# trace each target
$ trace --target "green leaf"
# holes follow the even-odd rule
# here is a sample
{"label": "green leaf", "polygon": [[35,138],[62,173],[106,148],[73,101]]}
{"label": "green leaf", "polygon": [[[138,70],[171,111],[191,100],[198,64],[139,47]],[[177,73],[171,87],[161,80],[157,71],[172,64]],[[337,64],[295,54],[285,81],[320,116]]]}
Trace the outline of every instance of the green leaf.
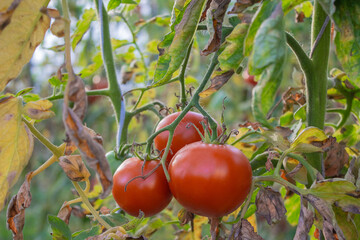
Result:
{"label": "green leaf", "polygon": [[159,55],[157,66],[154,77],[154,86],[160,85],[170,80],[173,74],[181,65],[186,54],[186,50],[190,44],[192,40],[206,0],[193,0],[186,4],[184,0],[179,0],[175,2],[171,22],[171,32],[167,34],[162,42],[158,45]]}
{"label": "green leaf", "polygon": [[322,151],[321,148],[315,146],[311,144],[312,142],[317,141],[323,141],[328,138],[327,137],[325,133],[323,131],[316,127],[308,127],[300,132],[299,134],[291,144],[290,148],[294,151],[305,153],[313,152]]}
{"label": "green leaf", "polygon": [[33,87],[30,87],[23,89],[17,92],[15,96],[17,97],[20,96],[24,95],[32,91],[33,89]]}
{"label": "green leaf", "polygon": [[107,8],[108,11],[112,10],[116,8],[121,4],[139,4],[136,1],[132,0],[110,0],[108,5]]}
{"label": "green leaf", "polygon": [[336,11],[334,15],[334,20],[337,26],[340,31],[336,34],[335,41],[336,50],[338,58],[343,68],[349,77],[349,81],[355,86],[360,87],[360,20],[360,1],[348,1],[344,0],[342,1],[336,1]]}
{"label": "green leaf", "polygon": [[63,82],[56,76],[53,76],[48,80],[50,84],[54,87],[58,87],[62,85],[63,84],[65,83]]}
{"label": "green leaf", "polygon": [[90,229],[84,230],[79,231],[72,234],[73,240],[81,240],[86,239],[92,236],[95,236],[101,233],[101,231],[100,226],[95,226]]}
{"label": "green leaf", "polygon": [[93,59],[94,63],[89,65],[80,71],[80,75],[83,79],[84,78],[88,77],[92,75],[102,67],[103,63],[102,57],[100,52],[98,52],[94,57]]}
{"label": "green leaf", "polygon": [[109,225],[113,227],[118,226],[124,225],[125,224],[129,222],[129,221],[125,216],[125,215],[121,213],[117,213],[117,211],[113,211],[109,214],[104,215],[100,215]]}
{"label": "green leaf", "polygon": [[39,95],[37,94],[32,93],[28,93],[28,94],[22,96],[24,102],[27,103],[32,101],[36,101],[41,99]]}
{"label": "green leaf", "polygon": [[260,26],[272,13],[275,9],[279,1],[275,0],[268,0],[263,2],[261,6],[256,13],[249,28],[248,33],[245,39],[244,56],[248,56],[251,54],[253,47],[255,36]]}
{"label": "green leaf", "polygon": [[351,213],[360,214],[360,202],[359,200],[360,194],[357,190],[355,185],[352,183],[343,179],[339,179],[333,178],[334,179],[329,179],[321,181],[312,186],[311,191],[310,189],[310,194],[314,195],[324,200],[330,204],[335,204],[340,207],[341,207],[343,211],[349,212]]}
{"label": "green leaf", "polygon": [[351,125],[347,125],[339,129],[335,132],[333,136],[336,137],[336,138],[338,142],[344,141],[346,144],[346,145],[350,147],[356,145],[360,140],[360,126],[357,124],[353,124]]}
{"label": "green leaf", "polygon": [[159,41],[157,40],[151,40],[153,41],[149,41],[146,46],[147,51],[152,54],[158,54],[157,46],[159,43]]}
{"label": "green leaf", "polygon": [[243,47],[245,38],[249,25],[245,23],[241,23],[236,26],[233,30],[227,37],[223,45],[224,49],[221,53],[218,58],[220,65],[221,70],[225,71],[234,70],[234,71],[238,68],[244,57],[243,52]]}
{"label": "green leaf", "polygon": [[298,224],[300,213],[300,207],[301,205],[300,196],[296,194],[293,194],[292,196],[286,199],[285,199],[284,203],[287,210],[286,215],[287,221],[288,221],[290,225],[295,226]]}
{"label": "green leaf", "polygon": [[75,49],[77,45],[81,40],[86,32],[89,30],[91,22],[95,20],[96,20],[96,11],[93,9],[85,9],[84,14],[83,14],[81,19],[77,22],[75,31],[71,37],[72,39],[71,43],[73,51]]}
{"label": "green leaf", "polygon": [[346,240],[356,240],[360,239],[360,226],[357,226],[356,223],[351,215],[341,210],[341,208],[337,207],[333,207],[333,211],[334,211],[337,222],[339,226],[342,230],[346,238]]}
{"label": "green leaf", "polygon": [[282,7],[285,15],[295,7],[300,4],[308,0],[283,0],[282,3]]}
{"label": "green leaf", "polygon": [[50,223],[52,231],[52,239],[55,240],[71,240],[72,238],[71,232],[67,224],[61,219],[56,216],[50,215],[48,215],[48,222]]}
{"label": "green leaf", "polygon": [[[282,77],[282,70],[286,55],[286,51],[285,36],[283,22],[283,15],[281,6],[279,3],[271,16],[262,23],[256,35],[254,43],[254,50],[251,54],[249,61],[249,73],[255,75],[261,75],[257,85],[253,90],[252,109],[255,120],[267,127],[271,129],[272,127],[268,121],[266,116],[273,104],[276,93],[281,83]],[[248,47],[245,45],[245,52]]]}
{"label": "green leaf", "polygon": [[306,18],[307,18],[311,17],[313,10],[313,6],[311,2],[310,1],[306,1],[304,2],[299,6],[295,8],[297,12],[303,12]]}
{"label": "green leaf", "polygon": [[285,126],[290,125],[293,119],[294,119],[293,114],[293,112],[289,111],[287,111],[287,112],[280,116],[280,124],[281,126]]}

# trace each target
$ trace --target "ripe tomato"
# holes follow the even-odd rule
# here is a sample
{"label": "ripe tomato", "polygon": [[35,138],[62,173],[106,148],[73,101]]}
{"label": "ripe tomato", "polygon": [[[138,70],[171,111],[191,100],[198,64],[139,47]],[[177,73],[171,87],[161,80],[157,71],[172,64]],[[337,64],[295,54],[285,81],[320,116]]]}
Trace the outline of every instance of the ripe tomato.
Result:
{"label": "ripe tomato", "polygon": [[[135,216],[139,216],[139,211],[143,211],[146,217],[152,216],[163,210],[169,203],[172,197],[166,178],[161,166],[145,179],[138,178],[128,183],[133,178],[142,175],[141,168],[142,170],[143,161],[138,158],[134,157],[126,160],[122,163],[116,171],[113,177],[113,188],[112,192],[115,200],[122,209],[129,214]],[[152,171],[160,162],[156,160],[146,161],[143,171],[144,175]],[[125,186],[127,185],[126,193],[125,190]]]}
{"label": "ripe tomato", "polygon": [[191,212],[202,216],[211,217],[219,217],[227,215],[237,209],[242,203],[250,191],[252,179],[252,171],[249,161],[241,151],[234,147],[229,145],[217,145],[198,142],[190,144],[178,151],[171,161],[168,169],[170,176],[169,186],[174,196],[178,202]]}
{"label": "ripe tomato", "polygon": [[246,69],[244,70],[242,75],[245,81],[245,82],[254,87],[255,85],[256,87],[257,83],[255,80],[255,76],[253,75],[249,75],[248,69]]}
{"label": "ripe tomato", "polygon": [[[201,122],[206,119],[201,114],[194,112],[189,111],[180,122],[176,128],[174,134],[167,159],[168,164],[169,163],[173,155],[182,148],[186,145],[195,142],[202,140],[196,129],[195,130],[194,125],[199,129],[202,134],[204,134],[204,130]],[[155,147],[157,150],[161,151],[165,150],[167,144],[169,133],[168,131],[164,131],[155,137],[154,141]],[[181,112],[177,112],[169,115],[162,119],[157,126],[156,131],[165,127],[169,125],[179,116]],[[222,131],[219,126],[217,130],[218,136]]]}

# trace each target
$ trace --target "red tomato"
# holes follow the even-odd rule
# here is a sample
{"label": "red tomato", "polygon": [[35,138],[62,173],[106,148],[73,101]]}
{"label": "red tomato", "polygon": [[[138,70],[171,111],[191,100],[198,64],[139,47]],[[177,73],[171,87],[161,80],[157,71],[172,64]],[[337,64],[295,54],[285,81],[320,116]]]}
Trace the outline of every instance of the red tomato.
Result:
{"label": "red tomato", "polygon": [[248,69],[246,69],[244,70],[242,75],[246,83],[247,83],[252,86],[256,86],[257,84],[257,82],[255,80],[255,76],[253,75],[249,75]]}
{"label": "red tomato", "polygon": [[[169,203],[172,197],[166,178],[161,166],[157,170],[144,180],[145,179],[138,178],[128,183],[133,178],[142,175],[141,171],[143,163],[139,158],[134,157],[126,160],[122,163],[116,171],[113,177],[113,188],[112,192],[115,200],[124,211],[133,216],[139,216],[139,211],[143,211],[146,217],[152,216],[163,210]],[[143,171],[144,175],[152,171],[160,162],[156,160],[146,161]],[[127,185],[126,193],[125,190],[125,186]]]}
{"label": "red tomato", "polygon": [[[199,129],[202,134],[204,134],[204,130],[201,122],[206,119],[201,114],[194,112],[189,111],[180,122],[176,128],[174,134],[167,159],[168,164],[169,163],[173,155],[182,148],[186,145],[194,142],[201,141],[201,137],[197,131],[194,127],[194,125]],[[161,151],[165,150],[167,144],[169,133],[168,131],[164,131],[155,137],[154,142],[155,148]],[[169,115],[162,119],[157,126],[156,131],[165,127],[169,125],[179,116],[181,112],[177,112]],[[219,126],[217,130],[218,136],[222,131]]]}
{"label": "red tomato", "polygon": [[227,215],[237,209],[243,202],[250,191],[252,179],[252,172],[250,164],[248,160],[240,150],[230,145],[218,145],[196,142],[181,149],[173,158],[170,163],[169,168],[170,180],[169,185],[172,192],[177,201],[189,211],[202,216],[211,217],[219,217]]}

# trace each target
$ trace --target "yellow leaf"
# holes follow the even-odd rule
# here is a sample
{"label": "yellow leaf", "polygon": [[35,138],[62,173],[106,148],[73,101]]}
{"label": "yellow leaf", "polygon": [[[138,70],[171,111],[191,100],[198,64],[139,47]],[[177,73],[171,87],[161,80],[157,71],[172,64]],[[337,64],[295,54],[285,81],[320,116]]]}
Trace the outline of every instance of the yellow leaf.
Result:
{"label": "yellow leaf", "polygon": [[33,148],[33,136],[25,124],[21,121],[22,103],[21,99],[12,96],[8,96],[0,99],[0,210],[3,208],[5,200],[9,190],[16,182],[23,169],[27,164],[31,156]]}
{"label": "yellow leaf", "polygon": [[50,23],[50,18],[40,12],[40,9],[48,4],[49,0],[1,0],[0,3],[0,53],[0,93],[4,89],[7,83],[18,76],[22,68],[31,58],[36,48],[43,40],[45,33],[49,27]]}
{"label": "yellow leaf", "polygon": [[[320,149],[313,146],[311,144],[312,142],[317,141],[323,141],[328,138],[327,137],[325,133],[320,129],[315,127],[309,127],[300,132],[300,133],[291,144],[291,146],[290,146],[294,151],[298,150],[301,152],[315,152],[316,149]],[[307,148],[311,149],[309,150],[311,151],[307,151]]]}
{"label": "yellow leaf", "polygon": [[56,115],[55,114],[53,111],[49,110],[53,105],[49,100],[40,100],[36,101],[28,102],[24,107],[24,114],[25,114],[31,118],[33,119],[40,120],[47,119],[52,117]]}

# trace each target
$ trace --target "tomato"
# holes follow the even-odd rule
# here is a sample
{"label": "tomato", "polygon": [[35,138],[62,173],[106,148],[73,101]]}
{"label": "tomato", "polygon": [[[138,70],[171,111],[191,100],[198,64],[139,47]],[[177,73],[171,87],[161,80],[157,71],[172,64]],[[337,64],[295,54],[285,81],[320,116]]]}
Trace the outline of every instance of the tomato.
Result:
{"label": "tomato", "polygon": [[254,87],[255,85],[256,87],[257,83],[255,80],[255,76],[253,75],[249,75],[248,69],[246,69],[244,70],[242,75],[245,81],[245,82]]}
{"label": "tomato", "polygon": [[175,198],[181,205],[191,212],[202,216],[211,217],[219,217],[227,215],[237,209],[243,202],[250,191],[252,179],[252,172],[250,164],[248,160],[240,150],[230,145],[220,145],[208,144],[201,142],[190,144],[178,151],[171,161],[168,169],[170,176],[169,186]]}
{"label": "tomato", "polygon": [[[167,159],[167,163],[169,163],[173,155],[182,148],[186,145],[195,142],[203,140],[197,131],[196,128],[204,135],[204,130],[201,122],[206,120],[201,114],[194,112],[189,111],[183,118],[175,129],[169,153]],[[154,140],[155,148],[160,151],[164,151],[166,147],[168,139],[169,131],[165,131],[156,136]],[[179,116],[181,112],[177,112],[169,115],[162,119],[157,126],[156,131],[165,127],[169,125]],[[217,130],[218,136],[222,131],[219,126]]]}
{"label": "tomato", "polygon": [[[172,198],[166,178],[161,166],[153,172],[150,176],[145,179],[139,178],[132,180],[134,178],[142,175],[141,169],[144,162],[138,158],[134,157],[125,160],[116,171],[113,177],[113,188],[112,192],[115,200],[124,211],[133,216],[139,216],[139,211],[143,211],[146,217],[150,217],[160,212],[168,205]],[[160,161],[156,160],[146,161],[143,171],[144,176],[150,172],[158,165]],[[127,185],[126,193],[125,190],[125,186]]]}

